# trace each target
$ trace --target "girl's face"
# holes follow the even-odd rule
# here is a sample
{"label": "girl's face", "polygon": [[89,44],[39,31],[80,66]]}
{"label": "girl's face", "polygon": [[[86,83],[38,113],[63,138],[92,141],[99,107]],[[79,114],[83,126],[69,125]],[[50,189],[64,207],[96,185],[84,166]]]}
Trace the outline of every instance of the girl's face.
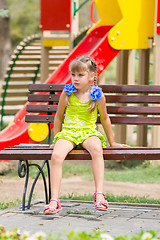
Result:
{"label": "girl's face", "polygon": [[85,89],[85,88],[90,86],[90,82],[95,79],[94,78],[95,73],[93,72],[89,73],[91,72],[85,71],[81,71],[83,72],[71,72],[71,78],[72,82],[76,89]]}

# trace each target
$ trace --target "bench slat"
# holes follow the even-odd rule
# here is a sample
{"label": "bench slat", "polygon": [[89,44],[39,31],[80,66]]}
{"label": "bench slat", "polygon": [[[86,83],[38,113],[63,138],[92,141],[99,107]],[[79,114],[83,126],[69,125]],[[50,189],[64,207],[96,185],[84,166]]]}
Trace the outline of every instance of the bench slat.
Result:
{"label": "bench slat", "polygon": [[154,114],[152,115],[157,115],[159,114],[160,116],[160,107],[151,107],[135,106],[137,107],[131,106],[107,106],[107,112],[110,114],[133,114],[137,115],[139,114],[150,115]]}
{"label": "bench slat", "polygon": [[[106,101],[108,103],[152,103],[156,104],[160,103],[160,96],[142,95],[105,95]],[[60,95],[52,94],[54,95],[46,94],[29,94],[28,97],[28,101],[33,102],[47,102],[51,101],[54,102],[58,102],[59,100]]]}
{"label": "bench slat", "polygon": [[[160,107],[147,107],[135,106],[137,107],[129,106],[107,106],[107,112],[110,114],[142,114],[149,115],[147,114],[153,115],[151,114],[155,115],[160,114]],[[27,105],[27,112],[44,113],[49,113],[54,112],[54,114],[57,110],[57,105]]]}
{"label": "bench slat", "polygon": [[56,112],[57,110],[57,105],[27,105],[27,112],[43,113],[47,113]]}
{"label": "bench slat", "polygon": [[63,90],[64,86],[64,84],[29,84],[29,91],[34,92],[48,92],[52,91],[61,92]]}
{"label": "bench slat", "polygon": [[[160,158],[160,149],[152,151],[153,150],[129,150],[129,151],[124,148],[120,150],[113,150],[108,148],[108,149],[103,150],[105,160],[155,160],[159,160]],[[9,149],[5,149],[7,150],[2,150],[0,155],[0,159],[7,160],[11,159],[14,160],[22,160],[20,159],[27,160],[42,160],[44,159],[49,160],[51,159],[52,149],[44,150],[42,149],[41,151],[37,150],[27,149],[29,150],[16,150],[16,151]],[[67,155],[66,160],[91,160],[91,157],[89,153],[85,150],[73,150]]]}
{"label": "bench slat", "polygon": [[[120,117],[115,116],[111,116],[110,119],[112,124],[124,124],[139,125],[143,124],[148,125],[159,125],[160,123],[160,117],[137,117],[119,116]],[[54,121],[54,115],[26,115],[25,117],[25,121],[27,122],[40,123],[53,123]],[[100,117],[98,117],[97,122],[98,123],[100,123]]]}
{"label": "bench slat", "polygon": [[[103,91],[104,92],[108,92],[113,93],[117,92],[118,93],[159,93],[160,91],[160,86],[158,85],[99,85],[99,87],[101,87]],[[29,84],[29,90],[32,92],[47,92],[54,91],[58,92],[63,90],[64,86],[64,84]]]}
{"label": "bench slat", "polygon": [[55,95],[57,94],[52,95],[48,94],[29,94],[28,97],[28,101],[33,102],[50,102],[48,101],[53,102],[58,102],[59,100],[60,95]]}
{"label": "bench slat", "polygon": [[153,96],[155,95],[105,95],[106,101],[108,103],[147,103],[147,104],[149,103],[156,104],[160,103],[160,97],[159,95]]}

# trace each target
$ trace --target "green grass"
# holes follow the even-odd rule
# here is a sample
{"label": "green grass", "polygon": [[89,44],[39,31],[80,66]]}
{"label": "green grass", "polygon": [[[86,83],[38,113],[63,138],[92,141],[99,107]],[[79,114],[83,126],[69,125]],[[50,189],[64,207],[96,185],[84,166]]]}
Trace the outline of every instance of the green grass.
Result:
{"label": "green grass", "polygon": [[[160,204],[160,200],[150,199],[149,200],[147,196],[142,197],[134,196],[135,197],[131,196],[123,195],[118,196],[118,195],[116,196],[110,193],[105,193],[107,197],[108,202],[112,202],[129,203],[133,203],[155,204]],[[77,195],[76,193],[72,193],[72,194],[65,195],[61,195],[60,199],[67,200],[73,200],[88,201],[92,201],[93,197],[91,194],[86,195]],[[7,201],[0,203],[0,210],[3,210],[12,207],[22,204],[22,201],[18,199],[16,199],[16,200],[8,202]],[[90,214],[86,212],[85,212],[82,214]],[[68,213],[71,214],[71,213],[72,212]],[[83,213],[78,213],[81,214]]]}
{"label": "green grass", "polygon": [[[160,165],[152,165],[146,166],[145,163],[136,167],[130,168],[129,168],[122,166],[122,168],[120,169],[108,169],[110,168],[105,169],[105,172],[104,177],[106,181],[120,181],[124,182],[143,183],[149,183],[156,184],[160,183]],[[92,170],[91,165],[87,164],[86,165],[72,164],[65,164],[63,167],[63,177],[76,176],[82,176],[86,179],[91,180],[93,180]]]}
{"label": "green grass", "polygon": [[17,205],[19,205],[23,202],[21,200],[17,199],[16,200],[7,202],[7,201],[4,202],[0,202],[0,210],[2,210],[13,207]]}
{"label": "green grass", "polygon": [[130,182],[135,183],[149,183],[156,184],[160,183],[160,165],[155,165],[157,166],[152,165],[148,167],[139,166],[135,168],[124,168],[121,170],[111,170],[105,171],[105,180],[114,181]]}
{"label": "green grass", "polygon": [[[131,167],[131,168],[125,166],[122,164],[119,168],[121,169],[116,169],[119,167],[114,168],[108,164],[108,168],[105,168],[104,180],[109,181],[120,181],[124,182],[141,183],[149,183],[156,184],[160,183],[160,165],[154,165],[150,164],[149,165],[147,161],[142,163],[142,164],[135,167]],[[68,178],[72,176],[82,176],[84,179],[89,180],[93,180],[93,177],[91,164],[85,163],[87,164],[73,164],[65,162],[63,166],[63,178]],[[38,171],[35,167],[30,167],[30,177],[34,179]],[[15,169],[10,172],[5,175],[10,177],[17,176],[17,169]],[[45,168],[45,174],[47,177],[47,171]]]}
{"label": "green grass", "polygon": [[[142,197],[134,196],[122,195],[118,196],[118,195],[116,196],[110,193],[105,193],[107,198],[108,203],[109,202],[113,202],[128,203],[132,203],[153,204],[160,204],[160,200],[150,199],[149,200],[147,196]],[[78,195],[75,193],[71,193],[73,194],[63,195],[59,198],[65,200],[76,200],[91,201],[93,200],[93,196],[90,194],[86,195]]]}
{"label": "green grass", "polygon": [[67,214],[74,214],[87,215],[91,215],[91,212],[89,211],[77,211],[79,210],[73,211],[69,210],[68,212],[67,210]]}

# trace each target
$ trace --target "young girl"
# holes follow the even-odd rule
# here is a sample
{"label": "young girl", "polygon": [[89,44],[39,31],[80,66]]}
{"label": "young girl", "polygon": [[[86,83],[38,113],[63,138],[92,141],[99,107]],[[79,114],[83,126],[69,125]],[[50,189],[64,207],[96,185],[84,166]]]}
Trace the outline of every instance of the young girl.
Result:
{"label": "young girl", "polygon": [[[69,68],[71,75],[72,83],[65,85],[59,101],[58,107],[54,122],[54,139],[53,144],[55,144],[51,159],[51,199],[49,205],[45,205],[44,212],[45,215],[54,214],[62,210],[61,204],[59,200],[59,195],[62,176],[62,165],[64,160],[67,155],[75,146],[80,145],[88,151],[92,158],[92,167],[95,184],[95,191],[93,198],[96,210],[107,210],[108,206],[108,203],[103,192],[104,176],[104,169],[103,148],[106,147],[106,142],[104,136],[96,130],[97,112],[99,112],[102,125],[106,134],[111,147],[124,147],[124,145],[116,143],[114,140],[110,119],[107,113],[105,98],[100,87],[97,86],[97,65],[93,58],[86,56],[81,56],[72,61]],[[65,117],[63,127],[62,125],[64,114],[65,112]],[[94,86],[90,86],[90,82],[94,82]]]}

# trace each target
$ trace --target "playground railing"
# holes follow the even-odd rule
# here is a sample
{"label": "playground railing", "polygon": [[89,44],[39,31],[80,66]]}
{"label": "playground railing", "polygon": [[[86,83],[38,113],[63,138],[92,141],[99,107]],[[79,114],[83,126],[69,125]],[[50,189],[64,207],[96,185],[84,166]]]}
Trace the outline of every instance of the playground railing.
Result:
{"label": "playground railing", "polygon": [[[33,42],[37,40],[40,40],[40,37],[38,36],[33,35],[33,36],[23,40],[24,41],[20,43],[20,48],[18,48],[19,46],[18,44],[17,50],[17,54],[16,52],[15,56],[12,61],[13,61],[11,65],[6,79],[4,88],[2,96],[2,100],[1,113],[1,126],[0,126],[2,130],[3,122],[3,118],[5,115],[4,111],[5,101],[7,93],[7,91],[10,79],[17,61],[19,60],[19,57],[28,45],[29,45]],[[40,68],[40,64],[38,64],[33,79],[33,85],[36,82],[37,76],[39,72]]]}

